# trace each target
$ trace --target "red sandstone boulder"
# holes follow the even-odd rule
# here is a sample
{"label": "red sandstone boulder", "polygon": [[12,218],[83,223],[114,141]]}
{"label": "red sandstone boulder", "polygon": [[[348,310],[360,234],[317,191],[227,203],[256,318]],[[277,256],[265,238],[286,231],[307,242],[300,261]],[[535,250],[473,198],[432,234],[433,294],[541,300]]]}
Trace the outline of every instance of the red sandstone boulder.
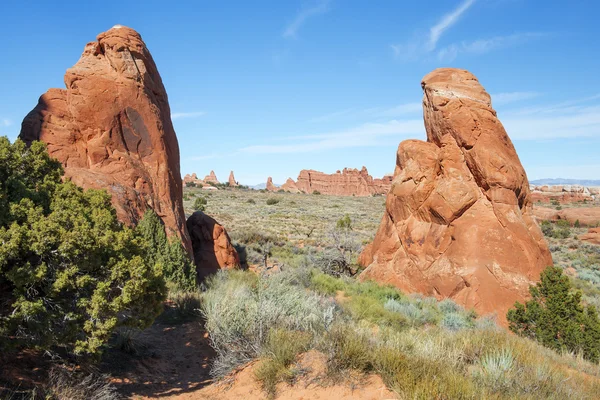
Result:
{"label": "red sandstone boulder", "polygon": [[205,175],[204,182],[208,183],[217,184],[219,184],[220,183],[217,178],[215,173],[212,169],[210,173],[210,174],[206,176]]}
{"label": "red sandstone boulder", "polygon": [[281,186],[281,189],[287,192],[294,193],[298,193],[300,192],[296,185],[296,183],[290,178],[288,178],[285,183]]}
{"label": "red sandstone boulder", "polygon": [[228,181],[230,187],[237,187],[238,185],[237,181],[235,179],[233,171],[231,171],[229,176]]}
{"label": "red sandstone boulder", "polygon": [[152,208],[163,221],[168,234],[178,236],[191,253],[190,241],[186,230],[182,199],[182,184],[179,166],[179,150],[177,138],[172,125],[167,95],[155,63],[140,35],[131,28],[116,26],[106,32],[99,34],[96,41],[87,44],[79,61],[67,70],[64,79],[67,89],[51,89],[40,97],[38,104],[23,120],[20,136],[27,144],[39,139],[47,144],[49,154],[63,164],[66,178],[85,188],[107,189],[120,220],[129,225],[135,225],[147,208]]}
{"label": "red sandstone boulder", "polygon": [[385,177],[381,179],[373,179],[364,165],[361,170],[345,168],[342,172],[338,170],[335,174],[327,174],[313,170],[303,170],[301,171],[295,184],[298,190],[307,193],[312,193],[316,190],[322,194],[345,196],[369,196],[377,194],[386,194],[391,186],[392,177]]}
{"label": "red sandstone boulder", "polygon": [[221,269],[229,269],[238,268],[240,264],[239,257],[236,250],[232,245],[226,230],[211,217],[200,211],[197,211],[189,217],[186,223],[191,239],[194,251],[194,257],[199,281]]}
{"label": "red sandstone boulder", "polygon": [[579,236],[579,240],[586,241],[591,243],[600,245],[600,228],[590,228],[587,233]]}
{"label": "red sandstone boulder", "polygon": [[274,185],[271,177],[268,177],[266,185],[266,189],[267,191],[274,192],[278,190],[278,188]]}
{"label": "red sandstone boulder", "polygon": [[468,308],[473,308],[480,313],[497,313],[501,323],[506,324],[506,312],[517,301],[524,301],[528,296],[529,286],[539,279],[540,272],[553,261],[540,229],[533,218],[528,180],[514,148],[491,105],[490,97],[472,74],[467,71],[455,69],[438,69],[426,76],[422,83],[424,94],[423,103],[427,142],[408,140],[401,143],[398,149],[395,175],[386,202],[386,211],[373,243],[361,254],[361,260],[366,269],[360,277],[394,285],[407,292],[417,292],[443,299],[450,298]]}

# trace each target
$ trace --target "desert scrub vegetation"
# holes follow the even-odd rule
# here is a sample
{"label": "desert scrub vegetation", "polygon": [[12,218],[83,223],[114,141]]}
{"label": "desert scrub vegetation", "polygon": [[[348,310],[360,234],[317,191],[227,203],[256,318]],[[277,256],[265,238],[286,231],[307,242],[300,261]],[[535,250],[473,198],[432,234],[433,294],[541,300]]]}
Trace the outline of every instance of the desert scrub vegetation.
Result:
{"label": "desert scrub vegetation", "polygon": [[7,348],[30,348],[53,352],[59,348],[70,354],[93,355],[99,353],[113,331],[119,326],[127,325],[142,328],[148,326],[160,312],[166,291],[161,264],[148,262],[147,247],[142,236],[119,223],[107,192],[97,190],[82,190],[69,181],[63,183],[61,179],[63,172],[60,164],[49,157],[43,144],[35,141],[29,148],[18,139],[13,145],[5,138],[0,138],[0,245],[0,283],[2,302],[0,313],[0,347]]}
{"label": "desert scrub vegetation", "polygon": [[203,311],[208,332],[218,354],[212,370],[216,376],[221,376],[240,364],[258,358],[255,376],[269,396],[275,396],[278,382],[293,381],[301,371],[294,367],[298,355],[310,349],[319,350],[327,356],[327,376],[333,382],[346,376],[349,371],[380,374],[388,387],[404,398],[457,398],[531,399],[536,398],[563,399],[595,399],[600,393],[600,367],[568,352],[555,352],[528,339],[507,333],[488,318],[480,318],[451,301],[404,294],[394,288],[370,282],[360,282],[348,277],[335,277],[311,268],[297,268],[270,275],[238,271],[222,272],[213,278],[203,296]]}

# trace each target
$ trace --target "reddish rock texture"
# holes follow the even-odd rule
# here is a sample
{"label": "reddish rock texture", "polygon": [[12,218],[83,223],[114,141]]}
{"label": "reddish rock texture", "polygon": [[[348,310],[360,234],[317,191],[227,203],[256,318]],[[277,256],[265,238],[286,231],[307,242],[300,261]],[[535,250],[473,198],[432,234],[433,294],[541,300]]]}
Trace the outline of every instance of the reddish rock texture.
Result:
{"label": "reddish rock texture", "polygon": [[288,178],[285,183],[281,186],[281,189],[287,192],[294,193],[298,193],[300,192],[296,185],[296,184],[293,179],[289,178]]}
{"label": "reddish rock texture", "polygon": [[226,230],[211,217],[198,210],[189,217],[186,224],[190,235],[194,251],[194,256],[197,269],[198,279],[201,280],[221,269],[231,269],[239,267],[240,262],[239,257],[235,249],[232,245]]}
{"label": "reddish rock texture", "polygon": [[342,171],[337,170],[335,174],[327,174],[313,170],[303,170],[301,171],[295,184],[297,189],[308,194],[318,191],[322,194],[345,196],[369,196],[377,194],[386,194],[391,186],[392,176],[386,176],[381,179],[373,179],[364,165],[361,170],[346,168]]}
{"label": "reddish rock texture", "polygon": [[272,177],[268,177],[266,185],[266,190],[272,192],[274,192],[278,190],[278,188],[273,184]]}
{"label": "reddish rock texture", "polygon": [[401,143],[398,149],[395,174],[386,202],[386,211],[373,243],[361,254],[361,262],[367,267],[360,277],[394,285],[408,292],[417,292],[441,298],[451,298],[467,308],[473,308],[480,313],[497,313],[500,324],[506,324],[505,313],[516,302],[527,298],[529,285],[538,280],[542,270],[553,263],[540,229],[533,218],[528,180],[514,148],[491,105],[490,97],[472,74],[467,71],[455,69],[438,69],[427,75],[422,82],[424,93],[423,103],[427,142],[408,140]]}
{"label": "reddish rock texture", "polygon": [[190,241],[186,230],[182,199],[182,182],[180,177],[178,141],[172,125],[167,95],[155,63],[140,35],[130,28],[117,26],[104,33],[99,34],[96,41],[87,44],[79,61],[67,70],[64,79],[67,89],[51,89],[40,97],[38,104],[23,120],[20,136],[26,143],[39,139],[47,143],[49,154],[63,164],[66,177],[84,188],[108,189],[120,220],[130,225],[136,224],[147,208],[151,208],[163,219],[168,235],[178,235],[191,253]]}
{"label": "reddish rock texture", "polygon": [[579,239],[585,241],[595,244],[600,245],[600,228],[590,228],[587,233],[579,236]]}
{"label": "reddish rock texture", "polygon": [[215,172],[211,170],[210,174],[206,176],[205,175],[204,182],[207,183],[218,184],[220,183],[217,178]]}
{"label": "reddish rock texture", "polygon": [[534,206],[533,213],[538,222],[545,220],[555,221],[562,220],[566,220],[572,224],[579,220],[580,225],[583,226],[594,227],[600,224],[600,207],[576,207],[559,210],[545,207]]}
{"label": "reddish rock texture", "polygon": [[238,186],[238,182],[235,180],[234,173],[235,172],[231,171],[229,176],[228,181],[230,187],[236,187]]}

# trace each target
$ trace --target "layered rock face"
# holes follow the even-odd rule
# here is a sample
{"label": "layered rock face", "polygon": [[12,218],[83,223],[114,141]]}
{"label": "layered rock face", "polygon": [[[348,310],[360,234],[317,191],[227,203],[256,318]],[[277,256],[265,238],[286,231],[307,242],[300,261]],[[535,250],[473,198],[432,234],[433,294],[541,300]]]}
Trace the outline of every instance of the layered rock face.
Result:
{"label": "layered rock face", "polygon": [[298,193],[300,192],[294,180],[290,178],[288,178],[285,183],[281,186],[281,189],[287,192],[294,193]]}
{"label": "layered rock face", "polygon": [[579,239],[585,241],[595,244],[600,245],[600,228],[590,228],[586,234],[579,236]]}
{"label": "layered rock face", "polygon": [[490,97],[474,76],[467,71],[455,69],[438,69],[427,75],[422,82],[424,93],[423,103],[427,142],[408,140],[401,143],[398,149],[395,172],[391,189],[386,200],[386,211],[373,243],[364,250],[360,260],[366,268],[361,277],[395,285],[405,291],[452,299],[483,314],[496,312],[501,323],[506,324],[505,313],[516,302],[527,298],[529,285],[538,280],[542,270],[553,263],[542,234],[532,215],[531,197],[527,177],[511,142],[491,105]]}
{"label": "layered rock face", "polygon": [[278,188],[273,184],[272,177],[268,177],[266,184],[266,190],[272,192],[274,192],[278,190]]}
{"label": "layered rock face", "polygon": [[210,174],[206,176],[205,175],[204,182],[209,183],[219,184],[220,183],[217,178],[215,173],[212,169],[210,173]]}
{"label": "layered rock face", "polygon": [[40,97],[38,104],[23,120],[20,136],[27,144],[37,139],[47,143],[49,154],[63,164],[66,177],[83,188],[108,189],[120,220],[130,225],[136,224],[147,208],[152,208],[162,219],[169,235],[177,235],[191,253],[190,241],[186,229],[182,200],[182,182],[180,177],[178,141],[172,125],[167,95],[155,63],[140,35],[130,28],[116,26],[106,32],[99,34],[96,41],[87,44],[79,61],[67,71],[64,78],[66,89],[51,89]]}
{"label": "layered rock face", "polygon": [[196,184],[194,185],[204,184],[204,181],[198,178],[196,173],[192,173],[190,176],[190,174],[186,174],[183,179],[183,184],[185,185],[191,183]]}
{"label": "layered rock face", "polygon": [[238,186],[238,182],[235,180],[234,173],[235,172],[231,171],[229,176],[228,181],[230,187],[236,187]]}
{"label": "layered rock face", "polygon": [[231,269],[239,267],[240,263],[239,257],[235,249],[232,245],[226,230],[211,217],[198,210],[189,217],[186,224],[190,235],[194,251],[194,257],[197,269],[198,279],[201,280],[221,269]]}
{"label": "layered rock face", "polygon": [[302,170],[299,175],[295,185],[298,190],[307,193],[312,193],[317,191],[323,194],[345,196],[369,196],[377,194],[386,194],[391,186],[392,176],[386,176],[381,179],[374,179],[369,174],[367,168],[363,166],[361,170],[346,168],[333,174],[327,174],[313,170]]}

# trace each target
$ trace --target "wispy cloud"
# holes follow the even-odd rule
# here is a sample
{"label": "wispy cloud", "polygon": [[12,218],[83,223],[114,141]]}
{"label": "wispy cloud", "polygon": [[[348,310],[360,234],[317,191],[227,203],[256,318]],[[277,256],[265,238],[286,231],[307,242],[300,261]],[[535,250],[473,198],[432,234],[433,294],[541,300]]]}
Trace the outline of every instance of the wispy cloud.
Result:
{"label": "wispy cloud", "polygon": [[368,108],[364,109],[358,108],[350,108],[316,117],[309,120],[308,122],[316,123],[325,122],[342,119],[342,118],[347,119],[350,117],[371,118],[393,118],[410,114],[419,113],[422,109],[422,105],[419,101],[414,103],[406,103],[394,106]]}
{"label": "wispy cloud", "polygon": [[4,118],[0,120],[0,125],[4,127],[8,127],[12,125],[13,124],[11,120],[6,118]]}
{"label": "wispy cloud", "polygon": [[203,111],[198,111],[196,112],[176,112],[172,113],[171,118],[174,119],[191,118],[195,118],[203,116],[207,113]]}
{"label": "wispy cloud", "polygon": [[401,44],[394,44],[390,45],[394,55],[397,59],[401,59],[405,61],[413,61],[435,50],[438,42],[444,33],[459,20],[462,15],[475,3],[475,0],[464,0],[457,8],[445,15],[433,26],[429,28],[429,33],[427,37],[417,36],[411,40]]}
{"label": "wispy cloud", "polygon": [[447,14],[443,16],[441,20],[437,24],[430,28],[429,39],[427,44],[428,46],[428,50],[431,51],[435,49],[438,41],[445,31],[455,24],[464,12],[466,11],[474,4],[475,0],[467,0],[460,4],[458,8]]}
{"label": "wispy cloud", "polygon": [[457,44],[453,44],[439,50],[437,55],[439,60],[444,61],[452,61],[460,54],[464,53],[471,54],[484,54],[496,49],[510,47],[522,44],[535,39],[541,38],[548,35],[546,33],[536,32],[527,32],[525,33],[517,33],[505,36],[498,36],[486,39],[479,39],[471,42],[463,41]]}
{"label": "wispy cloud", "polygon": [[368,123],[352,128],[346,130],[314,135],[296,136],[291,136],[284,139],[289,143],[278,145],[255,145],[243,148],[238,151],[243,153],[258,154],[273,154],[302,153],[353,147],[363,147],[378,146],[386,143],[385,140],[393,138],[395,143],[408,137],[424,137],[424,131],[423,122],[419,119],[399,121],[394,120],[383,123]]}
{"label": "wispy cloud", "polygon": [[531,99],[540,96],[540,93],[534,92],[507,92],[505,93],[499,93],[491,95],[493,105],[495,106],[508,104],[522,101]]}
{"label": "wispy cloud", "polygon": [[311,7],[304,8],[298,13],[294,19],[285,29],[282,35],[285,38],[295,38],[299,29],[303,26],[306,21],[311,17],[326,13],[330,10],[330,6],[331,0],[318,0],[316,4]]}

